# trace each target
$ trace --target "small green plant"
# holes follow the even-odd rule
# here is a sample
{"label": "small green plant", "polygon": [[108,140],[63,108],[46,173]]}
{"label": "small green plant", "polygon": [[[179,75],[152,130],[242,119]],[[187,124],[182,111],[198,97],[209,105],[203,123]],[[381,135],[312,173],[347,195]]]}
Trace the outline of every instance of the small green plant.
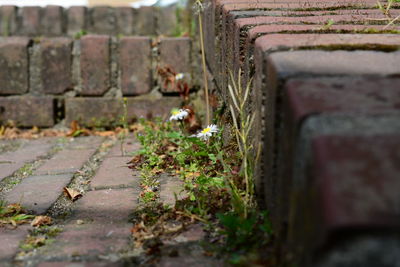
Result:
{"label": "small green plant", "polygon": [[86,30],[82,29],[81,30],[76,33],[75,32],[74,38],[78,40],[79,39],[83,36],[88,34]]}
{"label": "small green plant", "polygon": [[124,156],[125,156],[125,151],[124,146],[127,135],[129,131],[128,123],[127,118],[128,114],[127,107],[127,99],[125,96],[122,100],[123,114],[120,119],[122,127],[122,132],[121,130],[118,134],[118,137],[120,141],[120,145],[121,155]]}
{"label": "small green plant", "polygon": [[15,227],[19,224],[27,223],[31,221],[30,220],[34,218],[34,217],[35,216],[26,214],[23,208],[20,204],[8,204],[4,201],[0,199],[0,226],[9,224]]}

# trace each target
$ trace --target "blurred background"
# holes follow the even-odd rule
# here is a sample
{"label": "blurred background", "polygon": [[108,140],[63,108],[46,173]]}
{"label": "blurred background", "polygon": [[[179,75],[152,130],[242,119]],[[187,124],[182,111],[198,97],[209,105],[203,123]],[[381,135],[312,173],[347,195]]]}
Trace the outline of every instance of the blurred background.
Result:
{"label": "blurred background", "polygon": [[165,6],[176,3],[180,2],[181,3],[186,1],[178,0],[69,0],[65,1],[55,0],[0,0],[0,5],[30,6],[36,6],[57,5],[65,7],[81,5],[90,6],[108,5],[109,6],[128,6],[135,7],[156,5],[159,6]]}

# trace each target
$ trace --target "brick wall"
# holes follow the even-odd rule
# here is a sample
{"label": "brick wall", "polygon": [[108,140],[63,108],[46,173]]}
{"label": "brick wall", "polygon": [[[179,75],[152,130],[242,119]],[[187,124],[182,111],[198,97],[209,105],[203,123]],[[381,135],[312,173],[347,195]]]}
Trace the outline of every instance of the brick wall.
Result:
{"label": "brick wall", "polygon": [[[229,104],[230,100],[226,89],[229,82],[229,72],[233,72],[236,78],[239,68],[244,72],[241,78],[243,87],[253,77],[250,111],[256,114],[256,124],[252,131],[255,147],[261,147],[262,154],[257,166],[256,184],[258,195],[270,213],[277,240],[276,246],[281,255],[281,261],[293,261],[303,266],[380,266],[387,260],[392,263],[400,260],[394,252],[399,250],[400,215],[399,178],[400,155],[395,151],[400,144],[400,78],[400,26],[398,21],[389,26],[385,16],[376,6],[376,0],[310,1],[286,0],[280,1],[209,0],[205,4],[204,24],[207,62],[220,98]],[[371,244],[387,249],[387,259],[380,255],[381,251],[370,248]],[[397,2],[390,11],[390,16],[395,19],[400,13]],[[368,262],[368,256],[375,257],[376,262]]]}
{"label": "brick wall", "polygon": [[0,54],[0,121],[4,122],[11,120],[21,127],[37,126],[42,127],[50,127],[64,119],[67,123],[76,120],[89,126],[109,125],[119,120],[123,110],[123,97],[128,97],[128,118],[152,116],[168,116],[170,109],[179,106],[181,102],[176,87],[167,86],[156,70],[168,67],[176,73],[184,73],[186,81],[192,86],[198,84],[195,73],[196,61],[196,52],[189,37],[168,37],[178,26],[185,29],[182,21],[184,10],[177,15],[177,9],[173,7],[162,9],[151,7],[144,7],[139,9],[100,7],[89,8],[76,6],[66,9],[56,6],[40,7],[26,7],[0,6],[0,13]]}
{"label": "brick wall", "polygon": [[58,36],[73,36],[78,33],[84,31],[94,34],[117,35],[141,35],[145,36],[156,35],[165,35],[170,36],[176,34],[178,28],[187,22],[188,15],[186,10],[173,6],[165,8],[151,7],[142,7],[137,9],[126,7],[116,7],[100,6],[89,8],[81,6],[74,6],[69,8],[65,8],[58,6],[48,6],[44,7],[34,6],[21,7],[11,6],[0,6],[0,35],[5,36],[47,36],[51,37]]}

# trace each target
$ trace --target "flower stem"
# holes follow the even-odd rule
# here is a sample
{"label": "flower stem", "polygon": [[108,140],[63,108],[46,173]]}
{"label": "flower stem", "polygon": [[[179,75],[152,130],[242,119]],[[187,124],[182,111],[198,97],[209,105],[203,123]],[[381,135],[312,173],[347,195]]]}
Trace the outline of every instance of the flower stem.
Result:
{"label": "flower stem", "polygon": [[205,57],[204,40],[204,35],[203,31],[201,10],[200,10],[198,15],[198,19],[200,35],[200,42],[202,58],[203,78],[204,85],[205,91],[206,112],[206,125],[210,125],[210,112],[209,107],[208,82],[207,78],[206,61]]}

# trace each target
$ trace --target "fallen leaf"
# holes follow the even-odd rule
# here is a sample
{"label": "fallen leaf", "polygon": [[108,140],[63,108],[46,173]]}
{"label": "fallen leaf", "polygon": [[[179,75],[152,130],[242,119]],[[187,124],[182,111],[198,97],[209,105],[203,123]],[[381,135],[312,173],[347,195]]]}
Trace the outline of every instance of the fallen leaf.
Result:
{"label": "fallen leaf", "polygon": [[79,192],[75,190],[70,188],[64,187],[64,189],[63,190],[67,197],[68,197],[73,201],[75,201],[81,197],[82,197],[82,194]]}
{"label": "fallen leaf", "polygon": [[39,215],[41,216],[36,216],[32,222],[31,221],[31,226],[36,227],[38,227],[44,225],[50,225],[52,224],[52,220],[51,217],[47,216],[45,216]]}

